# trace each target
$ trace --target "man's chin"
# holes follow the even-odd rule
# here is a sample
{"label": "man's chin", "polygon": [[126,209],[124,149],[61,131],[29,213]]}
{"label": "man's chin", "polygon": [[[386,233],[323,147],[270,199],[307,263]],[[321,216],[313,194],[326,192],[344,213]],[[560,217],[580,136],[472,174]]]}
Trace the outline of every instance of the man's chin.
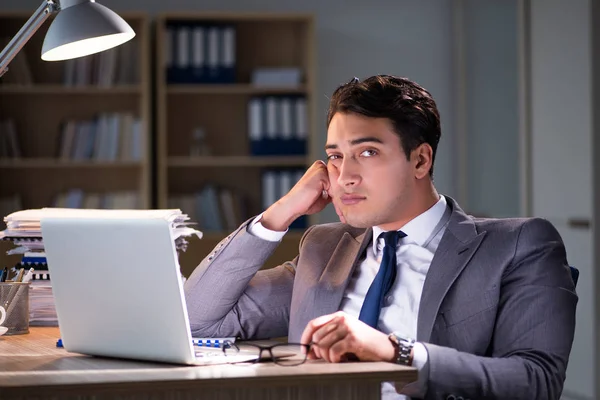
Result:
{"label": "man's chin", "polygon": [[372,226],[368,221],[361,220],[360,218],[349,218],[345,215],[345,223],[355,228],[368,228]]}

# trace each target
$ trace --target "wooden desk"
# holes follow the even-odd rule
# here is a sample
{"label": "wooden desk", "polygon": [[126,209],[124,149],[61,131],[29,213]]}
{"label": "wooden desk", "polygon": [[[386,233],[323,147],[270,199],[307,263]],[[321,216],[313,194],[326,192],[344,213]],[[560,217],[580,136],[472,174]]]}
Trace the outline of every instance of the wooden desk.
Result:
{"label": "wooden desk", "polygon": [[225,399],[229,400],[240,399],[248,400],[261,399],[378,399],[380,395],[380,383],[386,381],[405,383],[416,380],[417,373],[415,369],[387,363],[355,363],[331,364],[320,361],[312,361],[296,367],[283,367],[268,363],[249,365],[183,366],[92,357],[71,353],[55,347],[59,332],[57,328],[31,328],[30,334],[14,336],[0,336],[0,400],[29,398],[44,399],[148,399]]}

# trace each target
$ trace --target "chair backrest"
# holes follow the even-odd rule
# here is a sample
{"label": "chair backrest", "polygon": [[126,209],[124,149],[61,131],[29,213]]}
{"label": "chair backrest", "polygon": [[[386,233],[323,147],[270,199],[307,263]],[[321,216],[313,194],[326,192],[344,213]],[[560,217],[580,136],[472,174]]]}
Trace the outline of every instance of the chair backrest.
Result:
{"label": "chair backrest", "polygon": [[572,266],[569,266],[571,274],[575,287],[577,286],[578,277],[579,277],[579,270]]}

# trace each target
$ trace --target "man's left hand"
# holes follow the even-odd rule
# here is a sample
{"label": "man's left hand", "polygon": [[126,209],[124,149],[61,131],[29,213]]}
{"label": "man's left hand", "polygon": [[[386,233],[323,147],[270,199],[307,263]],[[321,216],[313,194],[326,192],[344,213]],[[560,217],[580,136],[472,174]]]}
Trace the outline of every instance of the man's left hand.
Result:
{"label": "man's left hand", "polygon": [[309,322],[301,337],[301,343],[312,343],[311,349],[308,355],[310,359],[322,358],[330,362],[341,362],[356,358],[361,361],[393,361],[395,357],[395,349],[387,335],[373,328],[354,317],[340,311],[335,313],[319,317]]}

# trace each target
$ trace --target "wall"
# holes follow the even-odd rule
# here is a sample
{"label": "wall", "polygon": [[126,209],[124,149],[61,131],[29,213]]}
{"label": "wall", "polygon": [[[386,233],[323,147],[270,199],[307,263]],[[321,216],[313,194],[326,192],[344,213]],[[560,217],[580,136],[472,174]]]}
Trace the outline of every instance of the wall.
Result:
{"label": "wall", "polygon": [[496,0],[465,0],[464,5],[464,23],[463,27],[464,49],[466,114],[467,200],[463,206],[475,215],[501,217],[521,215],[519,200],[519,156],[518,47],[518,12],[517,1]]}

